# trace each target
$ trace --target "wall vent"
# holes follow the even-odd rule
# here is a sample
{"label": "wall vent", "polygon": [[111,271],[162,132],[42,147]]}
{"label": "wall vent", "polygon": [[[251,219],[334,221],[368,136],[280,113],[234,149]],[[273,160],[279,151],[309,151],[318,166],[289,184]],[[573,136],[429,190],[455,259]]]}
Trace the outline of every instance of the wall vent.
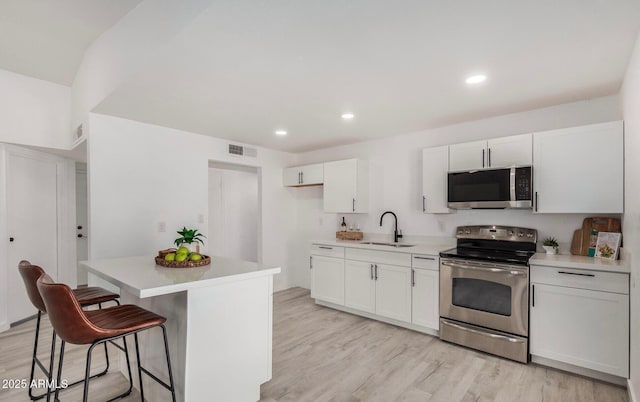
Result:
{"label": "wall vent", "polygon": [[237,145],[231,144],[229,144],[228,152],[229,154],[242,156],[257,157],[257,150],[254,148],[245,147]]}

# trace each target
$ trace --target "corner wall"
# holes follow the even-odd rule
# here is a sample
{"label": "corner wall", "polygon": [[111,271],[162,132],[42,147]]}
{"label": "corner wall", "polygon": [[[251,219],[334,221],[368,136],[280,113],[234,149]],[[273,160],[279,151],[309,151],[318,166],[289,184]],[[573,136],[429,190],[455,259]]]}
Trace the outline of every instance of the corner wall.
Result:
{"label": "corner wall", "polygon": [[[294,158],[291,154],[258,148],[258,158],[232,156],[227,153],[228,141],[173,129],[103,115],[91,114],[88,141],[89,241],[89,258],[94,259],[140,255],[155,255],[158,250],[170,247],[177,236],[175,231],[185,226],[195,227],[208,236],[208,182],[209,160],[258,167],[261,204],[258,243],[258,259],[265,264],[281,266],[283,272],[275,277],[275,291],[290,287],[288,256],[290,239],[295,236],[295,198],[282,184],[282,167],[291,165]],[[158,232],[158,222],[166,222],[166,233]],[[204,222],[198,223],[200,213],[204,218]]]}
{"label": "corner wall", "polygon": [[640,35],[639,35],[626,73],[621,93],[625,126],[625,210],[623,226],[623,233],[625,245],[631,255],[630,316],[630,393],[634,401],[640,401],[640,292],[636,285],[640,271],[640,158],[637,157],[640,153]]}

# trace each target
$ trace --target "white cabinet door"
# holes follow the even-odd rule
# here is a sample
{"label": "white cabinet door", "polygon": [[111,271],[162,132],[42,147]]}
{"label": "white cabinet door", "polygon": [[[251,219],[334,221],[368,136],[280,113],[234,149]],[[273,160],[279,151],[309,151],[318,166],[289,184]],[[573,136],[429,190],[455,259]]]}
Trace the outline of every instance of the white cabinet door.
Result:
{"label": "white cabinet door", "polygon": [[435,270],[419,269],[413,269],[412,306],[412,323],[418,325],[430,328],[435,330],[439,330],[439,271]]}
{"label": "white cabinet door", "polygon": [[534,355],[627,378],[629,373],[629,295],[532,283],[531,288],[530,329],[530,353]]}
{"label": "white cabinet door", "polygon": [[340,305],[344,305],[344,259],[341,258],[311,255],[311,297],[317,299]]}
{"label": "white cabinet door", "polygon": [[474,141],[476,142],[471,142],[449,145],[449,171],[463,171],[477,169],[481,169],[487,167],[486,162],[486,155],[487,141]]}
{"label": "white cabinet door", "polygon": [[447,206],[447,174],[449,166],[449,146],[436,147],[423,149],[422,160],[422,185],[423,189],[422,208],[423,213],[449,213],[450,211]]}
{"label": "white cabinet door", "polygon": [[623,213],[623,175],[624,171],[623,126],[621,121],[606,123],[537,133],[533,134],[534,152],[534,170],[535,212],[544,213]]}
{"label": "white cabinet door", "polygon": [[368,212],[368,190],[369,186],[368,167],[367,162],[354,159],[347,160],[328,162],[324,164],[324,211],[336,213],[364,213]]}
{"label": "white cabinet door", "polygon": [[301,166],[301,185],[312,185],[323,184],[324,174],[324,164],[312,164],[312,165]]}
{"label": "white cabinet door", "polygon": [[532,134],[519,135],[499,138],[488,140],[487,157],[487,165],[492,168],[515,166],[527,166],[533,164],[532,147],[533,138]]}
{"label": "white cabinet door", "polygon": [[301,171],[299,167],[292,167],[283,169],[283,186],[299,186],[301,182],[300,175]]}
{"label": "white cabinet door", "polygon": [[372,313],[375,313],[375,284],[373,268],[374,264],[366,262],[359,261],[345,260],[345,306]]}
{"label": "white cabinet door", "polygon": [[376,314],[386,317],[407,322],[411,322],[411,269],[407,267],[403,267],[381,264],[376,264],[375,274],[376,280]]}
{"label": "white cabinet door", "polygon": [[302,186],[323,184],[324,172],[324,164],[314,164],[288,168],[283,169],[283,186]]}

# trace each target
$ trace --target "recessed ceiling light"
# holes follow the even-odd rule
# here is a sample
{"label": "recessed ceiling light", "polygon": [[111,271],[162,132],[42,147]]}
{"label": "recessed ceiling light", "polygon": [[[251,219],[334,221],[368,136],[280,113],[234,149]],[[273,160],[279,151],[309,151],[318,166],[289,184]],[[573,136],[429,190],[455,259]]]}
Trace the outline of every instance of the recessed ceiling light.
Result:
{"label": "recessed ceiling light", "polygon": [[346,120],[350,120],[354,118],[356,116],[352,113],[344,113],[341,115],[342,119]]}
{"label": "recessed ceiling light", "polygon": [[479,74],[481,75],[474,75],[467,78],[465,82],[468,84],[477,84],[483,82],[487,79],[487,76],[485,75]]}
{"label": "recessed ceiling light", "polygon": [[276,130],[275,133],[276,135],[283,136],[287,135],[287,131],[283,130]]}

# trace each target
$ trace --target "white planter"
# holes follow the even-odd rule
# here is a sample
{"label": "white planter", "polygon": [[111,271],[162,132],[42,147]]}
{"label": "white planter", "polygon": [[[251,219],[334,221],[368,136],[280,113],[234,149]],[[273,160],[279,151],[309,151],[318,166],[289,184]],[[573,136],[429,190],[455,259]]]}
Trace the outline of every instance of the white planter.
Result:
{"label": "white planter", "polygon": [[558,250],[558,248],[557,247],[549,246],[545,246],[543,245],[544,250],[545,248],[546,254],[554,255],[557,254]]}

